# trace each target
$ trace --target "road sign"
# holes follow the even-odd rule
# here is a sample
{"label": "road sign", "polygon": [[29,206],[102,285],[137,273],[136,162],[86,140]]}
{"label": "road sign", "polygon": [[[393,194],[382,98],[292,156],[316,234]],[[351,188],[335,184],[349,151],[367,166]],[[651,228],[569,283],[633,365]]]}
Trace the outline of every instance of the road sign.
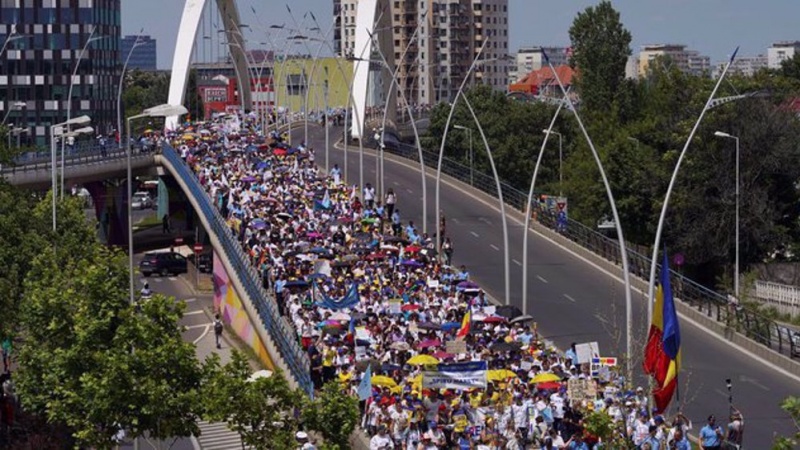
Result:
{"label": "road sign", "polygon": [[193,248],[196,253],[201,253],[203,249],[203,245],[199,243],[196,244],[195,243]]}
{"label": "road sign", "polygon": [[178,237],[176,238],[175,239],[175,244],[178,245],[182,245],[184,241],[182,237]]}

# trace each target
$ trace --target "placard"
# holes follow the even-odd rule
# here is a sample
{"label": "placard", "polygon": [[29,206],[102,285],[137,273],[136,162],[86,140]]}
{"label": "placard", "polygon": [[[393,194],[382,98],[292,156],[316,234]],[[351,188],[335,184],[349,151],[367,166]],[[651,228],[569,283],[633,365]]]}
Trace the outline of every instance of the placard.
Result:
{"label": "placard", "polygon": [[463,354],[467,353],[466,341],[461,340],[452,340],[445,343],[447,353],[458,355],[459,354]]}
{"label": "placard", "polygon": [[531,370],[533,366],[533,363],[529,361],[521,361],[520,364],[520,368],[523,370],[527,372]]}
{"label": "placard", "polygon": [[574,408],[586,401],[591,401],[592,403],[595,399],[597,394],[597,387],[595,382],[593,379],[585,378],[579,378],[573,377],[568,380],[568,396]]}
{"label": "placard", "polygon": [[484,389],[487,387],[487,364],[484,360],[475,362],[446,364],[440,364],[436,366],[437,370],[426,370],[422,372],[423,376],[423,388],[430,389],[452,389],[461,390],[477,388]]}
{"label": "placard", "polygon": [[388,308],[390,314],[397,315],[402,314],[402,300],[400,299],[392,299],[387,303],[389,303]]}
{"label": "placard", "polygon": [[599,358],[599,346],[597,342],[589,342],[575,345],[575,351],[578,363],[579,364],[583,364],[591,362],[593,358]]}

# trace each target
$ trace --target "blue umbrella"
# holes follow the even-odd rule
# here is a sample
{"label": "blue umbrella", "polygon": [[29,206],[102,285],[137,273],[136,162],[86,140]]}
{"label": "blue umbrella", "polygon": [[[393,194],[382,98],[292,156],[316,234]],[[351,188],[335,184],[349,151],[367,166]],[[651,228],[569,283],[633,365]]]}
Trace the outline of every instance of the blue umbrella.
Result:
{"label": "blue umbrella", "polygon": [[263,161],[261,162],[259,162],[256,167],[258,169],[256,170],[261,170],[265,169],[269,167],[269,165],[267,162]]}
{"label": "blue umbrella", "polygon": [[415,260],[404,260],[400,263],[402,266],[413,267],[422,267],[425,266],[421,263]]}
{"label": "blue umbrella", "polygon": [[443,324],[442,323],[441,329],[445,331],[450,331],[454,329],[458,329],[461,328],[461,324],[456,322],[447,322]]}
{"label": "blue umbrella", "polygon": [[308,282],[302,279],[298,279],[300,280],[295,280],[289,281],[285,283],[284,287],[306,287],[309,285]]}
{"label": "blue umbrella", "polygon": [[250,225],[255,229],[258,230],[262,230],[266,228],[267,228],[267,223],[263,220],[259,219],[255,219],[257,220],[252,221]]}
{"label": "blue umbrella", "polygon": [[310,253],[321,254],[327,253],[330,251],[324,247],[316,247],[309,250]]}

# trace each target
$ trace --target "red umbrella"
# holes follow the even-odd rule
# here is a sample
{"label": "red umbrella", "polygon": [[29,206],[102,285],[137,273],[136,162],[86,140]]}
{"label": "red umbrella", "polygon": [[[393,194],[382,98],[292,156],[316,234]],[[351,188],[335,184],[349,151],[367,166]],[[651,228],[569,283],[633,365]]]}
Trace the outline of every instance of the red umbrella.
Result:
{"label": "red umbrella", "polygon": [[507,320],[503,317],[497,316],[490,316],[483,319],[484,324],[485,323],[501,323],[506,321]]}
{"label": "red umbrella", "polygon": [[559,389],[562,385],[562,383],[554,381],[550,381],[552,382],[546,382],[538,383],[536,384],[536,388],[542,390],[552,390]]}
{"label": "red umbrella", "polygon": [[277,148],[273,150],[273,154],[276,156],[284,156],[287,154],[287,150],[282,148]]}
{"label": "red umbrella", "polygon": [[401,308],[402,311],[415,311],[420,309],[420,305],[416,304],[406,304],[405,306],[404,304]]}
{"label": "red umbrella", "polygon": [[410,245],[404,248],[405,252],[412,253],[416,253],[420,251],[421,249],[421,247],[413,245]]}
{"label": "red umbrella", "polygon": [[436,347],[441,345],[441,341],[437,339],[429,339],[422,341],[418,346],[418,348],[421,348]]}
{"label": "red umbrella", "polygon": [[387,258],[385,254],[381,252],[375,252],[377,253],[372,253],[366,256],[365,259],[369,261],[380,260]]}

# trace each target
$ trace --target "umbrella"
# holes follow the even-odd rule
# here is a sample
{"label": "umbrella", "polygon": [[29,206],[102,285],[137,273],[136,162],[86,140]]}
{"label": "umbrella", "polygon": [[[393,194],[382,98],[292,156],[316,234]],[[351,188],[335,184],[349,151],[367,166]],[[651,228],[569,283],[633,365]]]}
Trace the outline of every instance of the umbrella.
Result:
{"label": "umbrella", "polygon": [[349,314],[341,312],[336,312],[329,317],[328,320],[331,320],[340,322],[345,321],[349,321],[351,320],[351,316]]}
{"label": "umbrella", "polygon": [[533,377],[530,381],[532,383],[539,383],[552,382],[561,381],[561,377],[552,373],[548,373],[540,373]]}
{"label": "umbrella", "polygon": [[482,321],[485,323],[501,323],[506,321],[507,320],[503,317],[497,316],[487,316],[489,317],[485,317]]}
{"label": "umbrella", "polygon": [[420,309],[420,305],[416,304],[406,304],[401,307],[401,311],[415,311]]}
{"label": "umbrella", "polygon": [[509,321],[509,323],[513,324],[518,323],[530,321],[534,320],[533,316],[527,315],[523,315],[514,318]]}
{"label": "umbrella", "polygon": [[406,363],[410,365],[414,365],[418,366],[438,364],[440,360],[430,355],[421,354],[413,357],[409,359]]}
{"label": "umbrella", "polygon": [[373,224],[377,222],[377,219],[375,218],[365,218],[361,220],[362,225],[363,224]]}
{"label": "umbrella", "polygon": [[381,371],[384,372],[390,372],[400,370],[402,370],[402,367],[398,365],[394,364],[390,364],[386,363],[388,364],[383,364],[381,367]]}
{"label": "umbrella", "polygon": [[422,267],[425,265],[415,260],[402,260],[401,265],[409,267]]}
{"label": "umbrella", "polygon": [[458,329],[461,328],[462,324],[457,322],[447,322],[443,324],[442,323],[441,329],[445,331],[450,331],[454,329]]}
{"label": "umbrella", "polygon": [[342,259],[343,261],[354,262],[360,260],[360,257],[354,254],[348,254],[350,255],[345,255]]}
{"label": "umbrella", "polygon": [[353,265],[353,262],[351,261],[333,261],[335,262],[331,263],[331,267],[337,268],[340,267],[347,267]]}
{"label": "umbrella", "polygon": [[398,236],[384,235],[383,240],[386,243],[397,243],[405,245],[408,241]]}
{"label": "umbrella", "polygon": [[355,365],[356,369],[360,371],[365,371],[367,367],[372,366],[374,370],[380,368],[381,364],[378,360],[374,359],[362,359],[364,360],[357,361]]}
{"label": "umbrella", "polygon": [[308,282],[303,279],[298,279],[300,280],[295,280],[289,281],[285,283],[284,287],[290,288],[295,287],[299,288],[300,287],[307,287],[309,286]]}
{"label": "umbrella", "polygon": [[425,322],[418,324],[418,329],[428,330],[440,330],[441,326],[438,324],[430,322]]}
{"label": "umbrella", "polygon": [[437,339],[426,339],[419,343],[417,347],[422,349],[423,348],[436,347],[441,345],[441,341]]}
{"label": "umbrella", "polygon": [[542,390],[552,390],[559,389],[562,385],[562,383],[553,381],[549,381],[551,382],[544,382],[536,383],[536,388]]}
{"label": "umbrella", "polygon": [[310,239],[315,239],[324,237],[321,233],[317,232],[310,232],[312,233],[307,233],[306,237],[307,236]]}
{"label": "umbrella", "polygon": [[390,387],[394,387],[398,384],[391,378],[387,376],[380,375],[376,375],[371,377],[371,382],[373,386]]}
{"label": "umbrella", "polygon": [[277,148],[273,150],[273,154],[276,156],[285,156],[287,153],[288,152],[284,149],[280,148]]}
{"label": "umbrella", "polygon": [[242,181],[251,183],[257,181],[257,178],[252,176],[246,176],[241,179]]}
{"label": "umbrella", "polygon": [[410,245],[406,247],[405,247],[404,251],[410,253],[415,253],[420,251],[421,249],[421,247],[414,245]]}
{"label": "umbrella", "polygon": [[292,217],[289,213],[283,212],[276,214],[277,217],[282,219],[287,220],[291,219]]}
{"label": "umbrella", "polygon": [[444,351],[438,351],[433,353],[433,356],[441,360],[451,359],[455,357],[455,355]]}
{"label": "umbrella", "polygon": [[504,317],[508,319],[512,319],[517,317],[522,316],[521,310],[515,306],[511,305],[505,305],[497,307],[496,311],[496,315]]}
{"label": "umbrella", "polygon": [[379,252],[375,252],[377,253],[372,253],[366,256],[364,260],[370,261],[381,260],[386,258],[386,254]]}
{"label": "umbrella", "polygon": [[500,342],[496,342],[491,344],[489,348],[493,351],[500,352],[508,351],[506,352],[516,351],[521,348],[519,344],[515,343]]}
{"label": "umbrella", "polygon": [[397,350],[406,351],[410,349],[410,347],[408,343],[403,341],[396,341],[398,342],[393,342],[390,346],[391,349]]}
{"label": "umbrella", "polygon": [[498,370],[489,370],[487,373],[487,379],[490,381],[504,381],[512,378],[516,378],[517,376],[513,371],[506,369],[500,369]]}
{"label": "umbrella", "polygon": [[370,242],[372,239],[372,235],[368,233],[365,233],[361,232],[363,233],[358,233],[354,235],[353,236],[353,240],[356,242],[362,242],[362,243],[366,242]]}
{"label": "umbrella", "polygon": [[262,230],[267,228],[267,224],[264,220],[260,219],[255,219],[257,220],[253,220],[250,224],[254,229],[258,230]]}
{"label": "umbrella", "polygon": [[479,285],[473,282],[469,281],[460,281],[456,286],[458,290],[475,289],[479,289]]}
{"label": "umbrella", "polygon": [[389,245],[381,245],[380,248],[381,250],[392,251],[399,251],[399,249],[397,246]]}
{"label": "umbrella", "polygon": [[273,372],[269,370],[260,370],[258,371],[253,373],[247,380],[248,382],[252,382],[260,378],[270,378],[273,374]]}
{"label": "umbrella", "polygon": [[330,327],[331,328],[338,328],[342,326],[338,321],[328,319],[317,324],[317,327],[320,328]]}
{"label": "umbrella", "polygon": [[309,250],[310,253],[319,254],[328,253],[329,251],[327,248],[323,247],[315,247]]}

